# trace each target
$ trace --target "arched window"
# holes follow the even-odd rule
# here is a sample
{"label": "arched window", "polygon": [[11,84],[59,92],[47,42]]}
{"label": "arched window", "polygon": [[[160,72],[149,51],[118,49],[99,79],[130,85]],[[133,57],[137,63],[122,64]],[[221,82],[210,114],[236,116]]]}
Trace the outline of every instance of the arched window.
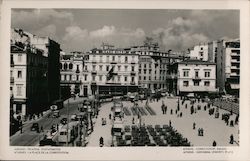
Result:
{"label": "arched window", "polygon": [[66,70],[68,67],[67,63],[64,64],[64,69]]}
{"label": "arched window", "polygon": [[71,62],[69,65],[69,69],[73,69],[73,64]]}

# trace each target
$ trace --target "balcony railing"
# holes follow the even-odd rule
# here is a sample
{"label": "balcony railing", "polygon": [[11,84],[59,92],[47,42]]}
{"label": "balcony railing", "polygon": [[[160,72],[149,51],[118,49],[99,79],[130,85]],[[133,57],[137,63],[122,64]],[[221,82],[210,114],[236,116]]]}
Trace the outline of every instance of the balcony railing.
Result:
{"label": "balcony railing", "polygon": [[14,77],[10,77],[10,83],[14,83]]}
{"label": "balcony railing", "polygon": [[194,80],[200,80],[202,79],[198,76],[194,76],[193,79]]}

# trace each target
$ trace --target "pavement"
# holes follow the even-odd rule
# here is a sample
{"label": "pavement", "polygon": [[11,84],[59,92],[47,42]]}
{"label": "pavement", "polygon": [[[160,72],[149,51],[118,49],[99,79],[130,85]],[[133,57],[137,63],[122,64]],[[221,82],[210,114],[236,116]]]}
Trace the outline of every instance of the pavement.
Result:
{"label": "pavement", "polygon": [[[239,128],[237,124],[233,127],[227,126],[221,118],[221,113],[230,113],[223,109],[219,109],[220,117],[216,119],[214,115],[208,115],[208,109],[204,110],[204,106],[208,103],[195,103],[194,106],[196,108],[198,104],[201,105],[201,110],[196,110],[196,113],[191,115],[190,110],[190,101],[186,101],[182,106],[180,100],[180,111],[176,114],[175,112],[177,108],[177,98],[168,98],[166,97],[161,99],[157,102],[149,102],[149,106],[156,112],[156,115],[152,115],[142,116],[142,124],[149,125],[161,125],[168,124],[171,119],[172,126],[180,133],[190,141],[192,146],[212,146],[213,141],[216,141],[217,146],[238,146],[237,144],[239,140]],[[113,103],[108,103],[103,105],[100,109],[99,115],[97,119],[95,124],[93,133],[89,137],[87,146],[91,147],[95,146],[99,146],[99,138],[102,137],[104,138],[104,146],[110,147],[112,140],[111,131],[112,123],[107,116],[110,114]],[[124,119],[124,125],[132,125],[132,121],[133,117],[135,118],[135,122],[139,122],[138,121],[136,116],[125,116]],[[161,110],[162,100],[164,104],[168,106],[167,113],[163,115]],[[134,105],[131,102],[123,101],[123,105],[129,109]],[[236,142],[233,144],[229,144],[229,138],[232,133]],[[198,136],[198,128],[204,128],[204,136]],[[101,125],[101,119],[105,117],[107,121],[107,125]],[[142,102],[139,101],[139,106],[144,107],[146,101],[145,100]],[[230,120],[235,120],[236,115],[234,113],[230,118]],[[193,131],[193,124],[195,121],[196,127]],[[173,110],[173,114],[171,116],[170,112],[171,108]],[[182,112],[182,118],[177,116]],[[187,108],[185,108],[185,104],[187,104]]]}

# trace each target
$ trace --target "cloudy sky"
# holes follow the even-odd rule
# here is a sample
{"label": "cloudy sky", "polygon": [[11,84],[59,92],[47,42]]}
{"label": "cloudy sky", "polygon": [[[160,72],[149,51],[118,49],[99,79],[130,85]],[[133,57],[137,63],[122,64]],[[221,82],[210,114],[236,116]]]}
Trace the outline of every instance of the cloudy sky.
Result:
{"label": "cloudy sky", "polygon": [[39,36],[48,36],[60,43],[63,50],[67,52],[72,51],[87,51],[95,47],[100,47],[102,42],[107,42],[116,46],[117,47],[127,47],[133,45],[141,45],[146,36],[152,37],[157,40],[163,49],[177,51],[185,50],[198,43],[225,38],[239,38],[239,11],[235,10],[151,10],[131,10],[125,9],[121,10],[87,9],[37,9],[33,10],[29,9],[12,9],[11,28],[21,28],[24,30]]}

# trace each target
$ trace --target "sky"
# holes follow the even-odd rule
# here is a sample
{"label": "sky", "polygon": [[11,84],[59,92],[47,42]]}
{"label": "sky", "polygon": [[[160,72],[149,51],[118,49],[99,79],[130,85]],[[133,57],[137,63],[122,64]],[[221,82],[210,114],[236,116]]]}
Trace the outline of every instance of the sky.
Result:
{"label": "sky", "polygon": [[162,10],[156,9],[75,9],[12,9],[11,26],[13,28],[20,28],[26,31],[39,36],[48,36],[52,39],[60,43],[62,50],[66,52],[75,51],[82,51],[86,52],[95,47],[100,48],[102,43],[103,42],[111,44],[118,48],[128,47],[134,45],[142,45],[146,37],[151,37],[158,42],[162,50],[182,51],[193,47],[194,45],[224,38],[225,39],[230,39],[239,38],[239,10],[182,10],[166,9]]}

